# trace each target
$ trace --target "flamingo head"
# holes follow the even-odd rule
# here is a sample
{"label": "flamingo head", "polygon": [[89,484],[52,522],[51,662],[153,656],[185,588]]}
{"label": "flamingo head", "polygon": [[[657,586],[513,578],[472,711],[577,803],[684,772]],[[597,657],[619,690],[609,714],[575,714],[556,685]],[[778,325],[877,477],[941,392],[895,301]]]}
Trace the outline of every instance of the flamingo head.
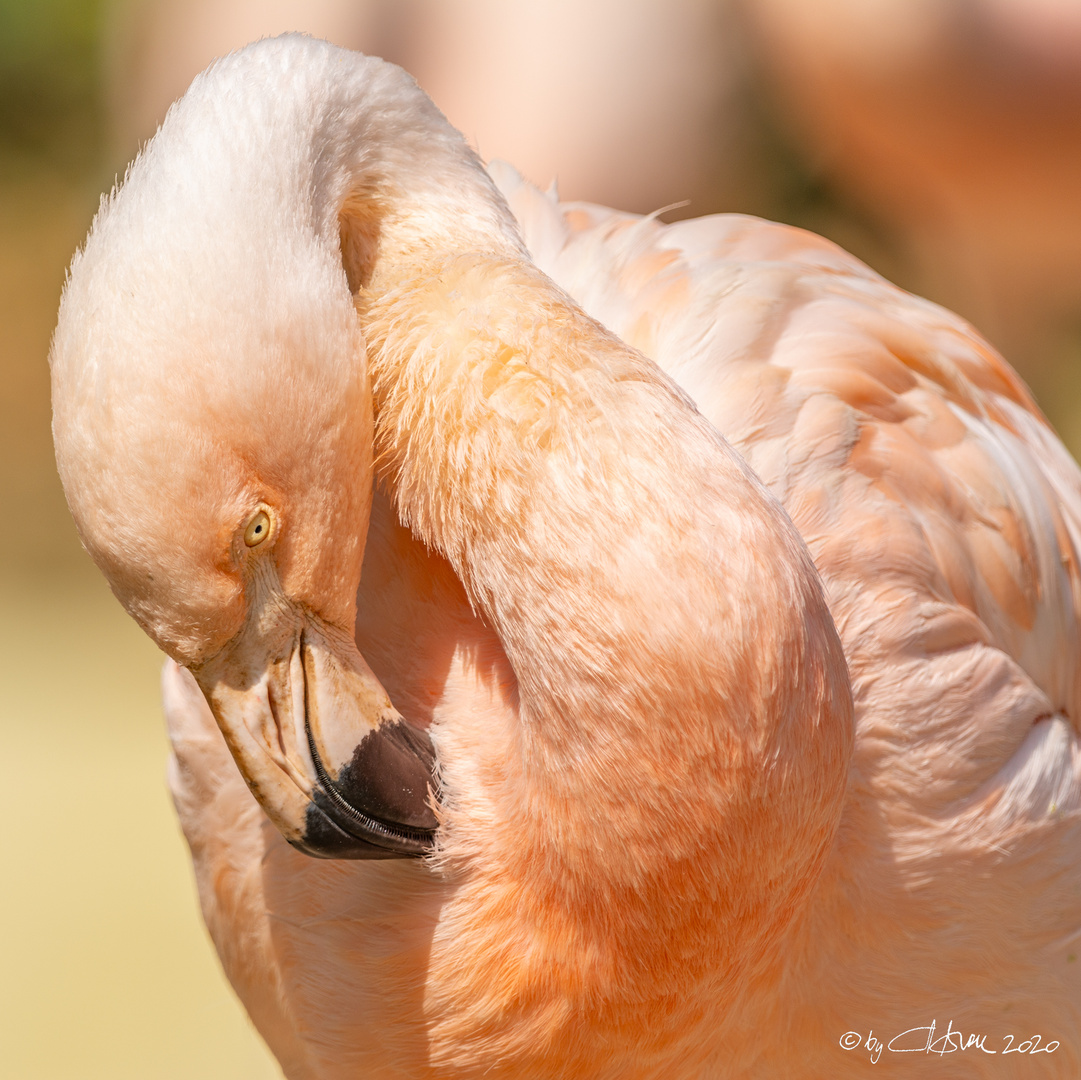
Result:
{"label": "flamingo head", "polygon": [[207,181],[199,159],[208,148],[176,137],[186,118],[171,118],[100,213],[66,285],[51,352],[55,442],[59,471],[83,543],[127,610],[166,653],[194,674],[250,787],[289,842],[314,855],[355,858],[418,854],[429,848],[436,822],[432,807],[434,755],[427,736],[403,720],[357,650],[352,631],[372,490],[373,417],[364,346],[338,248],[336,221],[293,220],[258,198],[225,209],[212,196],[228,179],[228,146],[221,150],[227,173]]}

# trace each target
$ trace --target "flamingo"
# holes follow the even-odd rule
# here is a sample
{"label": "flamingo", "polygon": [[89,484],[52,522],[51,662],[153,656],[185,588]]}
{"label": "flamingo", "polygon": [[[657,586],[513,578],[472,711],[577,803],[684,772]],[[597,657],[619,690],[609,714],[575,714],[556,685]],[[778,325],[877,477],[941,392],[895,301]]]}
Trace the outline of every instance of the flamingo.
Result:
{"label": "flamingo", "polygon": [[99,212],[64,290],[51,352],[57,463],[82,541],[127,610],[168,655],[163,677],[176,806],[191,849],[204,917],[232,984],[289,1077],[731,1077],[982,1076],[1028,1075],[1077,1076],[1079,1015],[1081,476],[1013,371],[964,321],[891,285],[825,239],[736,214],[674,224],[555,199],[501,165],[489,172],[401,69],[300,36],[284,36],[241,49],[200,75]]}

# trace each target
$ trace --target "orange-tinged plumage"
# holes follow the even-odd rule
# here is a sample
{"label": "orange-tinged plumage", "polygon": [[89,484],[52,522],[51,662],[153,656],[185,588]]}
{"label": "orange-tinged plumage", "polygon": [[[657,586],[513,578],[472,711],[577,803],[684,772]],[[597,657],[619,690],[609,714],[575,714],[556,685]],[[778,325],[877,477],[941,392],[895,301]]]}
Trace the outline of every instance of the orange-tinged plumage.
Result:
{"label": "orange-tinged plumage", "polygon": [[[1023,1063],[1032,1076],[1075,1076],[1078,1067],[1081,769],[1076,726],[1081,710],[1081,476],[1011,370],[960,319],[898,290],[821,238],[735,215],[669,225],[591,206],[561,207],[504,166],[491,169],[500,189],[400,71],[317,43],[286,37],[235,54],[198,81],[98,220],[67,288],[53,350],[58,462],[83,538],[121,599],[172,656],[164,675],[177,807],[192,849],[204,915],[231,981],[289,1076],[683,1077],[864,1075],[871,1051],[841,1048],[846,1032],[889,1037],[930,1022],[983,1035],[988,1049],[1035,1034],[1060,1045]],[[950,1076],[1016,1076],[1014,1058],[970,1048],[949,1058]],[[942,1056],[884,1052],[873,1066],[883,1075],[943,1076]],[[143,386],[130,402],[116,386],[134,367]],[[201,446],[216,445],[222,480]],[[261,513],[271,532],[251,543]]]}

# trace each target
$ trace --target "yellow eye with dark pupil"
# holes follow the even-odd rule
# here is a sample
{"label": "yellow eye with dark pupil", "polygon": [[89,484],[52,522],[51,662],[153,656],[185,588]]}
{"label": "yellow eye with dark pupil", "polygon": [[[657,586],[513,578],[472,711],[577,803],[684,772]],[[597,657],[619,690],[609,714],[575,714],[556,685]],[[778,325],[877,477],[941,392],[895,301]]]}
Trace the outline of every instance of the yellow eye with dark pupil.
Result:
{"label": "yellow eye with dark pupil", "polygon": [[269,515],[264,511],[260,510],[249,522],[245,529],[244,540],[247,546],[252,547],[259,545],[269,536],[271,529],[271,521]]}

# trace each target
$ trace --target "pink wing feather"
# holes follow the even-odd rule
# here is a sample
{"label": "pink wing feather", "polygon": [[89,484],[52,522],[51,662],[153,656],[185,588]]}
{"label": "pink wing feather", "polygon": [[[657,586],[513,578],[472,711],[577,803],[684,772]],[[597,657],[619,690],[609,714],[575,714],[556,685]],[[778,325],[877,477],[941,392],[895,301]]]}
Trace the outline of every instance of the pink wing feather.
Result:
{"label": "pink wing feather", "polygon": [[[730,214],[669,225],[584,204],[562,205],[498,165],[494,171],[539,265],[608,327],[655,360],[683,387],[783,503],[813,552],[844,645],[856,703],[857,736],[850,785],[838,840],[807,921],[791,942],[787,978],[748,1007],[748,1040],[800,1020],[802,1075],[837,1074],[831,1039],[848,1030],[901,1031],[936,1015],[987,1033],[996,1050],[1014,1029],[1063,1040],[1049,1074],[1067,1076],[1081,1066],[1074,1038],[1081,877],[1076,845],[1081,821],[1081,573],[1081,474],[1015,373],[967,323],[936,305],[905,293],[829,242],[797,229]],[[766,1050],[755,1075],[787,1075],[795,1062]],[[963,1062],[976,1075],[1000,1075],[999,1057]]]}
{"label": "pink wing feather", "polygon": [[946,640],[976,636],[1015,658],[1057,710],[1081,718],[1081,573],[1081,475],[1012,368],[961,318],[893,286],[829,241],[797,229],[732,214],[670,224],[583,204],[563,206],[498,166],[497,173],[538,263],[599,319],[669,372],[771,487],[800,527],[833,591],[899,588],[923,611],[921,632],[914,623],[901,632],[934,648],[933,633],[948,633],[927,615],[926,604],[955,609]]}

